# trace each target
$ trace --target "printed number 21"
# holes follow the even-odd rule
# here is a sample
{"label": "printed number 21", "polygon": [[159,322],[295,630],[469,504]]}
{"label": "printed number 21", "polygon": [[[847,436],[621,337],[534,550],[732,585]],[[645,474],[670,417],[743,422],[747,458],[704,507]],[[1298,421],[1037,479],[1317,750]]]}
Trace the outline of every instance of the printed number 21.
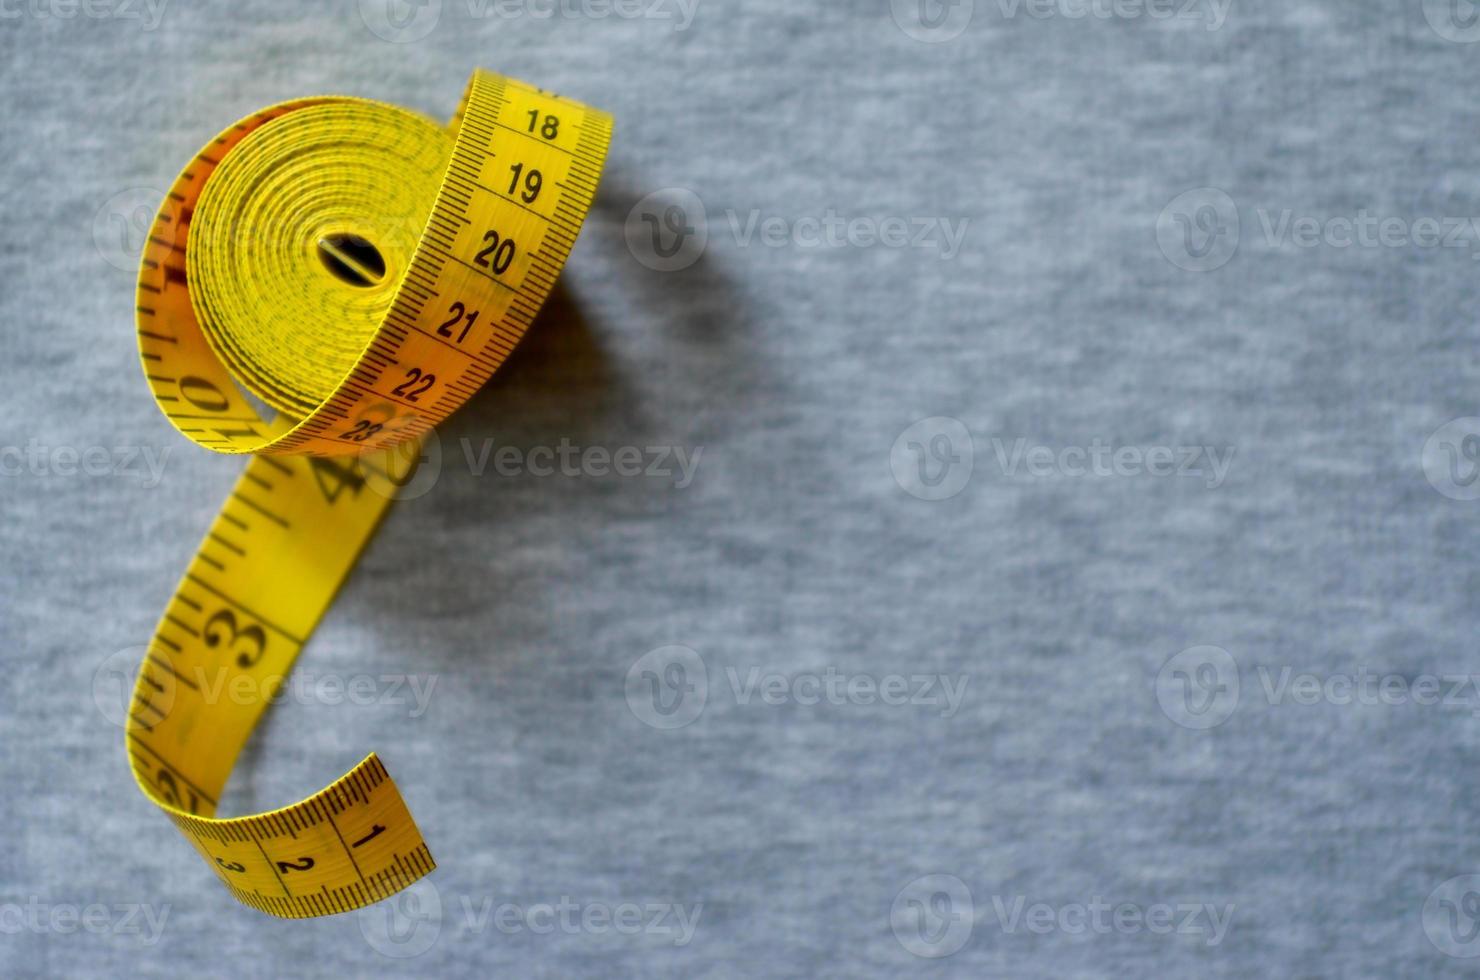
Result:
{"label": "printed number 21", "polygon": [[465,319],[460,332],[455,339],[456,343],[461,343],[479,316],[479,311],[467,312],[463,303],[459,301],[452,304],[448,311],[449,319],[438,327],[437,333],[442,337],[452,338],[454,329],[460,321]]}

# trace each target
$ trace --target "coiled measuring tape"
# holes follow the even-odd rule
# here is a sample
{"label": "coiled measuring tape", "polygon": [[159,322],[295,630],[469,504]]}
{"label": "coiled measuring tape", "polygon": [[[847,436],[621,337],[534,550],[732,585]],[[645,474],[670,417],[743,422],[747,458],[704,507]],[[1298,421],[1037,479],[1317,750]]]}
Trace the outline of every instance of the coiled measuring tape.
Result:
{"label": "coiled measuring tape", "polygon": [[229,694],[286,674],[419,456],[419,438],[464,402],[511,353],[555,283],[592,201],[611,134],[611,117],[573,101],[482,70],[475,72],[450,128],[395,106],[345,97],[310,98],[266,108],[223,132],[182,171],[162,204],[143,252],[136,300],[139,349],[146,378],[160,408],[182,435],[215,452],[253,455],[170,600],[141,664],[125,733],[133,772],[143,791],[167,814],[239,901],[274,915],[296,919],[349,910],[385,898],[431,871],[434,861],[395,785],[374,753],[326,789],[279,811],[226,819],[213,816],[235,759],[270,700]]}

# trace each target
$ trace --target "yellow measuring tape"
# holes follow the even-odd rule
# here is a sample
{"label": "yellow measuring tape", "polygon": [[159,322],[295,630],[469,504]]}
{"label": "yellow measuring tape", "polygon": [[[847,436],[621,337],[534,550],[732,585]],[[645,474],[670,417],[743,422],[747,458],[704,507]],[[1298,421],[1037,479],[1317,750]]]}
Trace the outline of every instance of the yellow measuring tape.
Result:
{"label": "yellow measuring tape", "polygon": [[133,771],[142,789],[175,823],[238,900],[273,915],[296,918],[346,911],[385,898],[429,872],[435,864],[396,786],[374,753],[323,791],[281,810],[224,820],[213,816],[236,757],[268,704],[261,679],[284,677],[419,456],[419,439],[476,391],[512,351],[552,288],[591,204],[611,134],[611,118],[597,110],[492,73],[477,71],[449,128],[398,107],[346,97],[310,98],[269,107],[223,132],[182,171],[163,203],[143,252],[137,299],[139,349],[146,378],[163,413],[190,440],[219,453],[254,454],[185,573],[157,628],[138,676],[125,735]]}

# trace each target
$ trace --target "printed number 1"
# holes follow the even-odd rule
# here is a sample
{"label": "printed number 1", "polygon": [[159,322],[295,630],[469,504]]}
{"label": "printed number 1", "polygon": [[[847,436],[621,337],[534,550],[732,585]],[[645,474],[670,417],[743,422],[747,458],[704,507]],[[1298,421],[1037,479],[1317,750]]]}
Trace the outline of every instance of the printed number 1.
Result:
{"label": "printed number 1", "polygon": [[365,836],[353,842],[352,847],[356,848],[368,842],[386,830],[384,826],[376,824],[372,828],[371,832]]}

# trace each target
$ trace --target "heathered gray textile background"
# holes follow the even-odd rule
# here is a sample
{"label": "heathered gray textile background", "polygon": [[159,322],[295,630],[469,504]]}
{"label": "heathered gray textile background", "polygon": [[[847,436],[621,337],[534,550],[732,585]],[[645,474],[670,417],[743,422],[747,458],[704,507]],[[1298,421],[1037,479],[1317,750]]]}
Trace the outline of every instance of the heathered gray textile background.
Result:
{"label": "heathered gray textile background", "polygon": [[[1474,10],[1436,0],[1177,0],[1175,6],[1016,0],[698,3],[354,2],[0,0],[3,385],[0,389],[0,527],[0,974],[7,976],[1417,976],[1460,975],[1479,951],[1473,873],[1480,872],[1480,692],[1445,680],[1476,671],[1480,365],[1476,354],[1480,185]],[[273,808],[313,791],[376,749],[406,794],[441,868],[407,901],[363,914],[288,924],[237,906],[132,783],[109,699],[240,467],[184,443],[150,402],[139,376],[132,323],[134,219],[213,133],[261,105],[326,91],[384,99],[445,119],[478,64],[602,105],[619,123],[601,194],[549,310],[505,370],[442,430],[436,486],[396,507],[298,665],[313,680],[372,678],[373,704],[337,703],[330,685],[276,707],[243,757],[223,812]],[[667,476],[543,470],[562,443],[580,449],[677,447],[696,468]],[[436,679],[423,711],[382,675]]]}

